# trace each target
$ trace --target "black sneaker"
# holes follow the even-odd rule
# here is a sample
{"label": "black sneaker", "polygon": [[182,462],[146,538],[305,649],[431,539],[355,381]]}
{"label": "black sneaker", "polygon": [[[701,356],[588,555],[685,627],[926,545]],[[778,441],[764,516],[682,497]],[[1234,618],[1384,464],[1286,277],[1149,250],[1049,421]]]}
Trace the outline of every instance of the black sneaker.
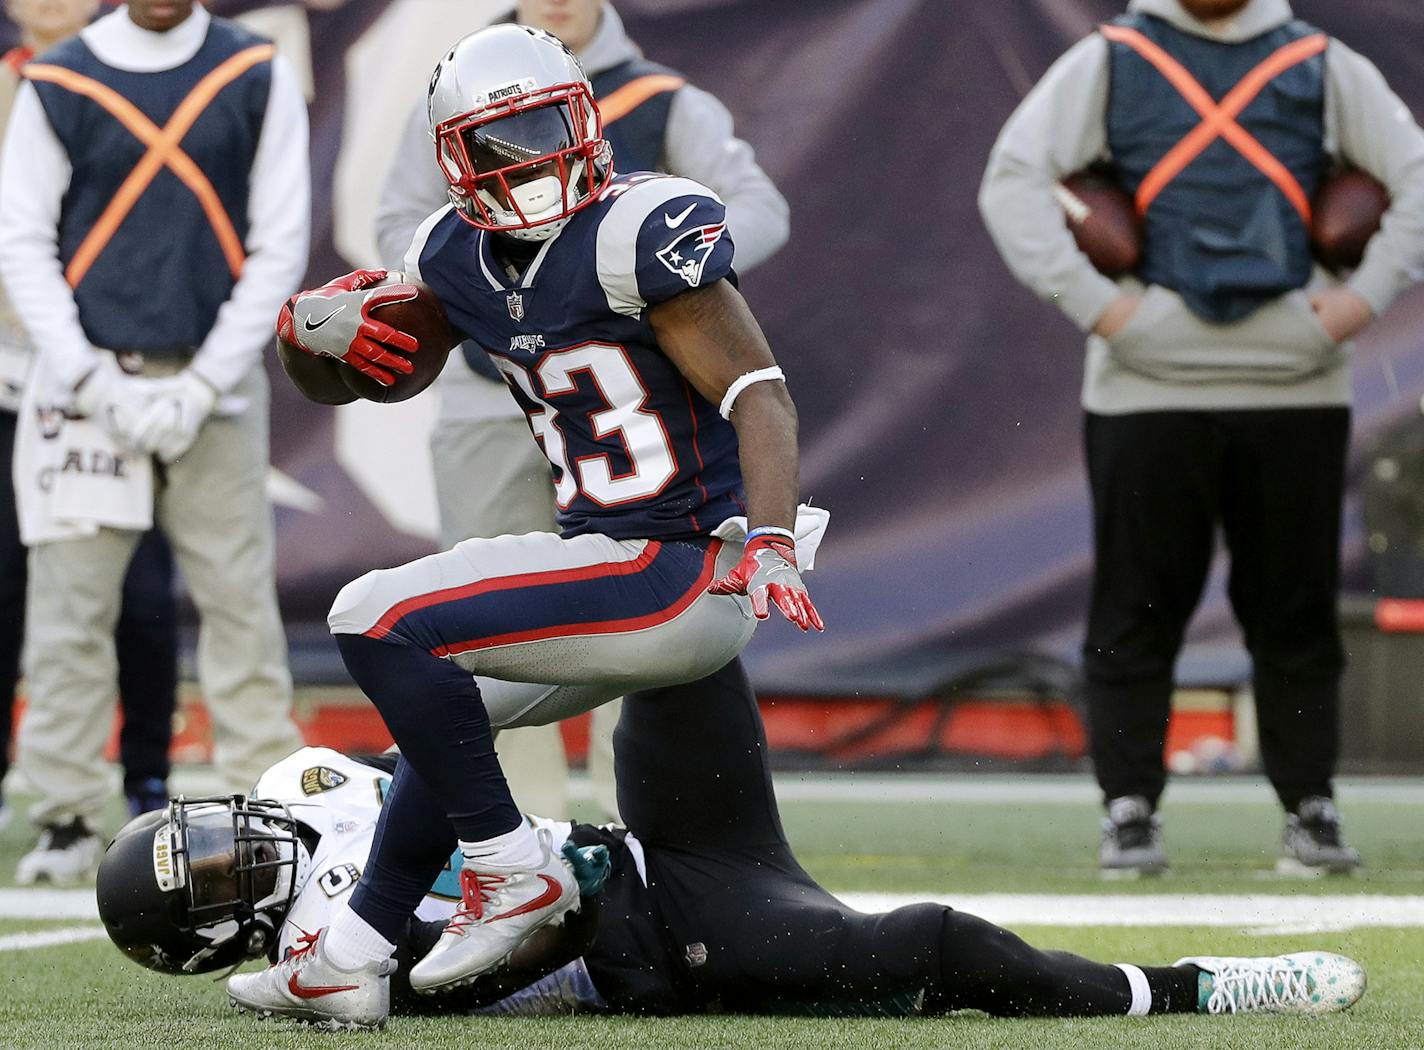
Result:
{"label": "black sneaker", "polygon": [[1282,841],[1282,854],[1277,863],[1277,871],[1282,874],[1312,876],[1326,874],[1349,874],[1363,867],[1359,853],[1343,841],[1339,813],[1332,800],[1322,796],[1308,796],[1298,804],[1294,813],[1288,813]]}
{"label": "black sneaker", "polygon": [[67,825],[49,824],[42,826],[37,845],[18,862],[15,882],[20,885],[29,885],[45,880],[56,885],[67,885],[92,879],[102,851],[102,845],[98,837],[81,818],[76,817]]}
{"label": "black sneaker", "polygon": [[153,777],[125,787],[125,793],[130,819],[154,810],[164,809],[168,806],[169,798],[166,782],[162,778]]}
{"label": "black sneaker", "polygon": [[1108,802],[1108,816],[1103,822],[1103,835],[1099,853],[1100,872],[1107,877],[1125,877],[1162,874],[1168,867],[1159,821],[1146,797],[1136,795],[1114,798]]}

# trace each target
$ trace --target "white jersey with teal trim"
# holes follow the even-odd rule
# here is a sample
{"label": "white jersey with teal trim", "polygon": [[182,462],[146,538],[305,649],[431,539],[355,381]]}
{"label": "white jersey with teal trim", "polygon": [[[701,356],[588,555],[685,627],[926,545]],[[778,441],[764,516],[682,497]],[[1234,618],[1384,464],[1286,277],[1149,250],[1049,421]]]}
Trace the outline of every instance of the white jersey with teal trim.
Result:
{"label": "white jersey with teal trim", "polygon": [[[307,746],[266,770],[252,792],[253,797],[282,802],[296,819],[321,836],[307,874],[280,932],[278,958],[299,947],[302,933],[314,933],[330,924],[335,908],[349,897],[367,863],[380,813],[392,780],[388,773],[327,748]],[[499,1014],[538,1015],[600,1009],[604,1004],[593,985],[581,958],[482,1011]],[[457,850],[415,912],[416,919],[440,922],[451,917],[460,898],[458,873],[462,860]],[[559,850],[572,833],[572,823],[529,816],[531,824],[550,831],[553,849]]]}
{"label": "white jersey with teal trim", "polygon": [[[321,836],[307,875],[282,928],[279,941],[279,958],[297,946],[302,932],[313,933],[329,924],[336,907],[347,899],[367,863],[379,815],[392,778],[383,770],[363,764],[329,748],[310,747],[299,750],[267,770],[254,787],[253,797],[278,801],[287,806],[294,818]],[[442,920],[450,918],[459,899],[457,867],[452,861],[418,907],[416,917],[423,920]]]}

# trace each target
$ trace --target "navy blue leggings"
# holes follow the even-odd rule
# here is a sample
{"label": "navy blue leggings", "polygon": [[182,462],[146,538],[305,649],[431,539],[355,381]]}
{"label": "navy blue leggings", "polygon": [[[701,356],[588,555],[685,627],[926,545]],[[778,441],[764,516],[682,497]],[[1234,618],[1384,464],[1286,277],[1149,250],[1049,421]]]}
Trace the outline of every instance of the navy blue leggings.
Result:
{"label": "navy blue leggings", "polygon": [[512,831],[523,819],[512,799],[494,750],[492,730],[474,678],[465,670],[424,650],[342,633],[336,639],[349,673],[377,708],[403,755],[381,814],[368,868],[352,898],[352,908],[389,940],[395,941],[459,840],[478,841]]}

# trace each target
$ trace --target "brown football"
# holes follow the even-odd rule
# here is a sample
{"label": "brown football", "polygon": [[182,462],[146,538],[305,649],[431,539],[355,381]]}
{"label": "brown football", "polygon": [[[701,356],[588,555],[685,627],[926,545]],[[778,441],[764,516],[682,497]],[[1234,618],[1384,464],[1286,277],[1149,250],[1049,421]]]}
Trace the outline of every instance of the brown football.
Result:
{"label": "brown football", "polygon": [[414,337],[418,343],[418,351],[407,355],[415,369],[408,375],[396,374],[394,385],[384,386],[354,369],[343,365],[339,371],[342,379],[351,391],[363,399],[384,403],[404,401],[420,393],[432,384],[444,366],[455,339],[444,309],[433,291],[422,282],[394,271],[376,287],[400,283],[414,284],[419,294],[412,300],[384,304],[371,308],[372,317]]}
{"label": "brown football", "polygon": [[1327,269],[1337,271],[1358,267],[1369,241],[1379,229],[1383,216],[1390,204],[1389,192],[1378,180],[1363,171],[1347,169],[1334,172],[1321,181],[1312,204],[1313,220],[1311,233],[1312,247],[1317,258]]}
{"label": "brown football", "polygon": [[1054,195],[1063,209],[1065,220],[1078,246],[1102,274],[1115,278],[1135,271],[1140,261],[1142,235],[1141,222],[1130,195],[1111,176],[1095,171],[1084,171],[1069,176],[1054,187]]}

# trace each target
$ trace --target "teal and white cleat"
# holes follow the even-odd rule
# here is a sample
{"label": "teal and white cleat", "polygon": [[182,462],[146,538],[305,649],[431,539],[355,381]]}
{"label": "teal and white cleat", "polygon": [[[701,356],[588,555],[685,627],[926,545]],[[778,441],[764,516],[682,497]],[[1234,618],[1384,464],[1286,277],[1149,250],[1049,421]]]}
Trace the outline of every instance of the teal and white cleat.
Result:
{"label": "teal and white cleat", "polygon": [[1176,966],[1193,965],[1200,969],[1198,1010],[1212,1014],[1258,1012],[1301,1014],[1322,1014],[1343,1011],[1359,1000],[1366,989],[1366,975],[1360,964],[1345,956],[1324,952],[1301,952],[1273,957],[1191,957],[1178,960]]}

